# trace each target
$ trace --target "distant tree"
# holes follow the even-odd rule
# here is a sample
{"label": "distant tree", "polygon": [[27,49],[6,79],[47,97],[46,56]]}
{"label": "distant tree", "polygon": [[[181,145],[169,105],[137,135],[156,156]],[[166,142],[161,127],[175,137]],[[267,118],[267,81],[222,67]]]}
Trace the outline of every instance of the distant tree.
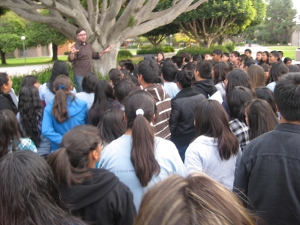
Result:
{"label": "distant tree", "polygon": [[0,17],[0,48],[1,60],[1,64],[7,64],[6,61],[6,53],[11,52],[13,52],[16,48],[20,48],[22,45],[21,36],[24,35],[25,31],[25,20],[21,18],[14,13],[10,11],[9,11]]}

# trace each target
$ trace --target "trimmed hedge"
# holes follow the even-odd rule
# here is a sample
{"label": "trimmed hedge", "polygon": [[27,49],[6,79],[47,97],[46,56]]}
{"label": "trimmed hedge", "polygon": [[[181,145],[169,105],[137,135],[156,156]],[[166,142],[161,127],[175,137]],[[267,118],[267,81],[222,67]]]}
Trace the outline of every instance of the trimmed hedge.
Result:
{"label": "trimmed hedge", "polygon": [[230,44],[222,45],[211,45],[210,48],[192,47],[185,48],[178,51],[177,54],[178,56],[179,54],[187,52],[191,54],[191,55],[198,54],[202,55],[208,53],[212,54],[212,53],[215,49],[219,49],[223,51],[221,52],[225,52],[229,53],[233,51],[234,49],[235,48],[233,43],[228,43]]}
{"label": "trimmed hedge", "polygon": [[137,54],[139,55],[148,54],[158,54],[160,52],[165,52],[163,53],[171,52],[175,52],[175,49],[171,46],[164,46],[166,47],[153,48],[153,47],[149,49],[143,49],[137,50]]}
{"label": "trimmed hedge", "polygon": [[130,51],[126,50],[120,50],[118,53],[118,58],[128,58],[133,57],[132,53]]}

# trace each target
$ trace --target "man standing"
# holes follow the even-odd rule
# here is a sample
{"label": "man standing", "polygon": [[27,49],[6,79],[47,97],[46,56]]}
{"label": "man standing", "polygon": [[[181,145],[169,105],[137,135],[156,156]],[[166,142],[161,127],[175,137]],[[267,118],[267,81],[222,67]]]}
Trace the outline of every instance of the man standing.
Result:
{"label": "man standing", "polygon": [[[300,224],[300,181],[299,177],[300,171],[300,109],[300,73],[290,73],[278,80],[274,93],[278,110],[281,115],[280,124],[272,131],[264,134],[256,138],[249,143],[244,150],[242,157],[236,172],[234,186],[238,191],[247,196],[247,207],[250,208],[254,207],[259,217],[266,221],[266,224],[270,224],[274,225],[279,224],[289,225]],[[245,195],[241,197],[245,200]]]}
{"label": "man standing", "polygon": [[240,55],[239,52],[235,51],[234,51],[230,53],[230,62],[233,64],[233,68],[239,68],[239,59]]}
{"label": "man standing", "polygon": [[91,45],[86,42],[87,38],[86,32],[84,29],[80,28],[76,30],[76,34],[77,40],[73,46],[71,47],[70,52],[68,59],[68,61],[72,62],[73,66],[74,78],[76,85],[77,89],[77,93],[82,91],[82,85],[81,87],[82,81],[84,76],[91,72],[93,72],[93,63],[92,59],[99,59],[106,53],[112,50],[112,46],[110,46],[105,50],[102,52],[94,52]]}

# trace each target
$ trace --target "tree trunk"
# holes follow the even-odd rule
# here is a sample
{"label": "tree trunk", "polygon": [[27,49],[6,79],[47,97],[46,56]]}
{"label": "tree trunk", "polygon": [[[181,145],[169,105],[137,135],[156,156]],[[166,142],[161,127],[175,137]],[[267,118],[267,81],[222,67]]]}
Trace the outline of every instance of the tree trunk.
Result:
{"label": "tree trunk", "polygon": [[1,57],[1,63],[2,65],[7,64],[6,61],[5,54],[6,53],[1,50],[0,51]]}
{"label": "tree trunk", "polygon": [[52,43],[52,51],[53,53],[52,57],[52,61],[54,61],[58,60],[58,46],[56,44]]}
{"label": "tree trunk", "polygon": [[[107,76],[110,69],[115,68],[118,66],[116,65],[118,52],[120,48],[120,41],[117,41],[117,43],[111,43],[111,44],[113,47],[113,49],[109,52],[103,55],[101,59],[99,60],[93,60],[94,70],[95,73],[98,74],[100,73],[102,76],[103,77]],[[99,43],[95,41],[92,45],[93,49],[100,52],[103,51]],[[107,45],[105,48],[108,47]]]}

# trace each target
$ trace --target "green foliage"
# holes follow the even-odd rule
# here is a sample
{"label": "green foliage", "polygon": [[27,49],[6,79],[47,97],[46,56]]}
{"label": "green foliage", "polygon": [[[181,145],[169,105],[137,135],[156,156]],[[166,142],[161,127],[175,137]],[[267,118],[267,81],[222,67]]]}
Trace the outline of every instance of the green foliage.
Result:
{"label": "green foliage", "polygon": [[[229,52],[233,51],[232,48],[232,44],[228,45],[211,45],[211,47],[209,48],[194,47],[190,47],[182,49],[177,52],[177,55],[179,55],[186,52],[190,53],[191,55],[198,54],[202,55],[208,53],[212,54],[212,53],[215,49],[219,49],[223,51],[221,52]],[[234,47],[233,48],[234,50]]]}
{"label": "green foliage", "polygon": [[129,21],[129,27],[133,28],[134,22],[134,17],[132,16],[130,16]]}
{"label": "green foliage", "polygon": [[171,52],[175,52],[175,49],[173,47],[169,46],[164,46],[166,47],[153,48],[145,49],[137,50],[137,54],[139,55],[146,54],[156,54],[160,52],[165,52],[163,53]]}
{"label": "green foliage", "polygon": [[120,50],[118,53],[118,58],[129,58],[133,56],[131,52],[127,50]]}

